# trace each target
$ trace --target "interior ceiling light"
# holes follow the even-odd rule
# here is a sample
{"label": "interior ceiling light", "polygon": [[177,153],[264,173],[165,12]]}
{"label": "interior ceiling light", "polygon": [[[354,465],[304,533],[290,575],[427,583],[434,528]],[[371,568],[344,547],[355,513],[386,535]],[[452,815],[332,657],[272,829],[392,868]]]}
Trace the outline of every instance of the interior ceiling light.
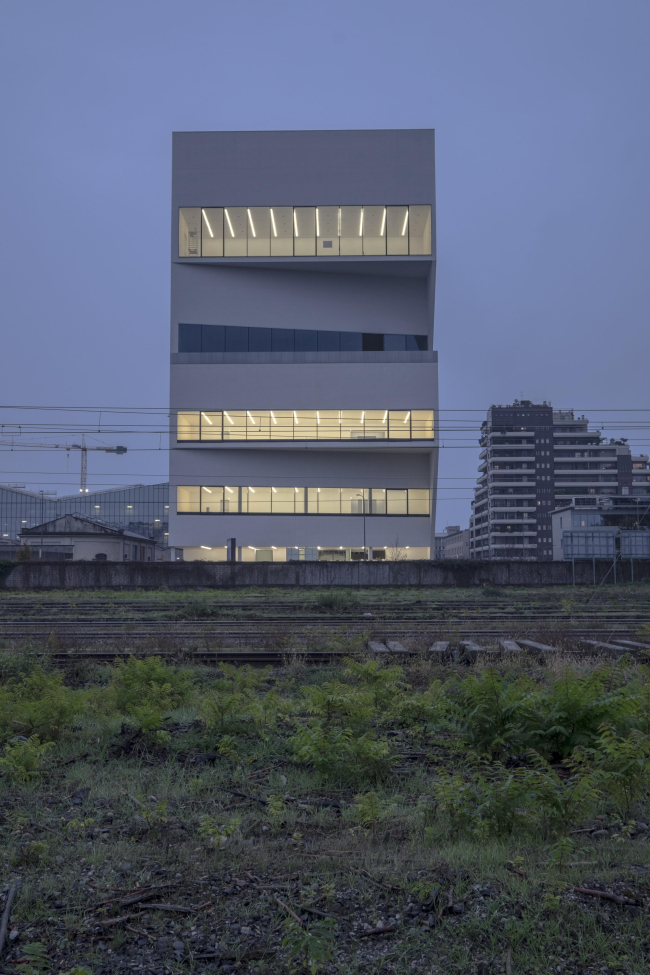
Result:
{"label": "interior ceiling light", "polygon": [[404,236],[406,232],[408,221],[408,216],[409,214],[408,207],[405,215],[403,227],[401,235]]}
{"label": "interior ceiling light", "polygon": [[359,232],[359,236],[362,236],[363,230],[363,219],[364,211],[362,207],[361,210],[360,221]]}
{"label": "interior ceiling light", "polygon": [[387,211],[386,207],[384,207],[381,227],[380,232],[380,236],[382,236],[383,238],[385,228]]}
{"label": "interior ceiling light", "polygon": [[278,548],[275,546],[271,546],[272,549],[275,550]]}
{"label": "interior ceiling light", "polygon": [[254,226],[250,209],[247,209],[248,216],[252,233],[254,238],[256,237],[256,234]]}
{"label": "interior ceiling light", "polygon": [[273,209],[271,207],[270,212],[273,232],[276,239],[278,235],[275,221]]}
{"label": "interior ceiling light", "polygon": [[233,228],[227,209],[225,209],[224,211],[227,220],[231,235],[234,239],[235,235]]}
{"label": "interior ceiling light", "polygon": [[275,487],[272,487],[271,489],[273,493],[277,493],[277,491]]}
{"label": "interior ceiling light", "polygon": [[213,232],[210,225],[205,209],[202,209],[202,213],[203,217],[211,238],[215,237],[214,236]]}
{"label": "interior ceiling light", "polygon": [[388,411],[386,411],[383,418],[382,422],[385,423],[387,419],[388,413]]}
{"label": "interior ceiling light", "polygon": [[362,424],[364,422],[365,416],[365,411],[362,411],[361,420]]}
{"label": "interior ceiling light", "polygon": [[230,493],[234,493],[233,489],[227,486],[224,489]]}
{"label": "interior ceiling light", "polygon": [[298,237],[299,235],[298,231],[297,216],[296,210],[294,208],[294,229],[295,237]]}
{"label": "interior ceiling light", "polygon": [[270,411],[271,418],[273,419],[274,424],[278,425],[277,424],[277,421],[274,415],[273,411]]}
{"label": "interior ceiling light", "polygon": [[319,217],[319,211],[317,207],[316,209],[316,236],[320,238]]}
{"label": "interior ceiling light", "polygon": [[209,488],[204,486],[203,489],[203,490],[210,494],[213,492]]}
{"label": "interior ceiling light", "polygon": [[320,424],[320,418],[319,411],[316,411],[317,419],[317,424]]}
{"label": "interior ceiling light", "polygon": [[403,422],[405,423],[409,420],[410,416],[410,411],[409,411],[406,416]]}
{"label": "interior ceiling light", "polygon": [[251,487],[249,485],[249,491],[250,489],[251,493],[255,493],[255,490]]}
{"label": "interior ceiling light", "polygon": [[255,422],[255,421],[250,412],[251,411],[247,411],[247,415],[251,420],[251,421]]}
{"label": "interior ceiling light", "polygon": [[298,425],[299,421],[295,410],[293,412],[293,416],[296,424]]}
{"label": "interior ceiling light", "polygon": [[208,550],[212,550],[212,548],[208,546],[203,545],[199,546],[203,549]]}
{"label": "interior ceiling light", "polygon": [[234,422],[226,411],[224,411],[224,414],[231,424],[234,425]]}
{"label": "interior ceiling light", "polygon": [[203,412],[201,414],[206,420],[210,425],[213,425],[212,421],[210,419],[206,414],[207,413]]}

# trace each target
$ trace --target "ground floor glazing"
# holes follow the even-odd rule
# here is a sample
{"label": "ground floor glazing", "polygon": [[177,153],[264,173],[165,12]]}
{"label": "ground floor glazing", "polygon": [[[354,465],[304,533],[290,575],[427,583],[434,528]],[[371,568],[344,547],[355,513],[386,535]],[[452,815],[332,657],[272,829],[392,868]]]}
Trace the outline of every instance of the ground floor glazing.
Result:
{"label": "ground floor glazing", "polygon": [[[430,548],[423,546],[402,546],[395,542],[384,546],[349,547],[341,546],[273,546],[259,547],[248,545],[236,547],[236,561],[241,562],[331,561],[398,561],[424,559],[430,559]],[[175,549],[175,558],[187,561],[201,560],[208,561],[228,561],[226,546],[202,546],[187,546]]]}

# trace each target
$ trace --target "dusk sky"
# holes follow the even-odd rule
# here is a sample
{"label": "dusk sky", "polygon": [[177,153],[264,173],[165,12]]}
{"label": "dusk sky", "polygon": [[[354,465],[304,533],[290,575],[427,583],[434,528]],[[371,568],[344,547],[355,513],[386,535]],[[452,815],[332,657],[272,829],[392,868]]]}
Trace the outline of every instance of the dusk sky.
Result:
{"label": "dusk sky", "polygon": [[[610,436],[629,436],[633,449],[648,452],[650,331],[650,6],[646,0],[475,0],[280,2],[122,2],[5,0],[0,7],[0,64],[3,148],[0,160],[3,232],[1,238],[1,440],[76,443],[85,428],[90,443],[127,444],[127,456],[91,454],[89,487],[167,480],[166,426],[169,362],[169,270],[171,131],[179,130],[434,128],[437,141],[437,300],[434,345],[440,356],[441,453],[438,525],[467,524],[478,457],[477,430],[488,406],[522,397],[584,412]],[[78,488],[79,453],[1,448],[0,480],[67,494]],[[93,408],[94,412],[44,412],[9,409],[16,406]],[[111,415],[110,408],[144,411],[141,415]]]}

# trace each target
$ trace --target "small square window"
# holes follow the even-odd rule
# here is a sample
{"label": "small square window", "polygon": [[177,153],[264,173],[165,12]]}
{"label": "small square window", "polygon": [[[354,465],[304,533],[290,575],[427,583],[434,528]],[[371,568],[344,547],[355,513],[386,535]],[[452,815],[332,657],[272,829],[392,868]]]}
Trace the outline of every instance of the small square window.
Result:
{"label": "small square window", "polygon": [[262,328],[252,327],[248,329],[248,351],[253,352],[270,352],[272,349],[272,330],[267,328]]}
{"label": "small square window", "polygon": [[294,329],[272,328],[272,350],[275,352],[293,352],[295,343]]}
{"label": "small square window", "polygon": [[362,334],[357,332],[340,332],[340,347],[341,351],[362,351]]}
{"label": "small square window", "polygon": [[383,334],[371,333],[362,333],[362,343],[363,351],[384,351],[384,338]]}
{"label": "small square window", "polygon": [[317,331],[313,330],[306,330],[298,329],[294,331],[295,341],[295,351],[300,352],[308,352],[317,351]]}
{"label": "small square window", "polygon": [[339,351],[340,349],[339,331],[318,331],[318,351]]}

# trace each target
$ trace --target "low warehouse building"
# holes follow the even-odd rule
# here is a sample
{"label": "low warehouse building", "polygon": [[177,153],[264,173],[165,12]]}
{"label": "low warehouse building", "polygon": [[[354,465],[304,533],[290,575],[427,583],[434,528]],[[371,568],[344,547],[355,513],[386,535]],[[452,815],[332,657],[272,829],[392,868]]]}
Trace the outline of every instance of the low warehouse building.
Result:
{"label": "low warehouse building", "polygon": [[156,547],[153,539],[122,529],[118,529],[71,514],[67,514],[48,522],[26,529],[20,535],[21,542],[29,547],[32,559],[55,560],[149,561],[156,561]]}

